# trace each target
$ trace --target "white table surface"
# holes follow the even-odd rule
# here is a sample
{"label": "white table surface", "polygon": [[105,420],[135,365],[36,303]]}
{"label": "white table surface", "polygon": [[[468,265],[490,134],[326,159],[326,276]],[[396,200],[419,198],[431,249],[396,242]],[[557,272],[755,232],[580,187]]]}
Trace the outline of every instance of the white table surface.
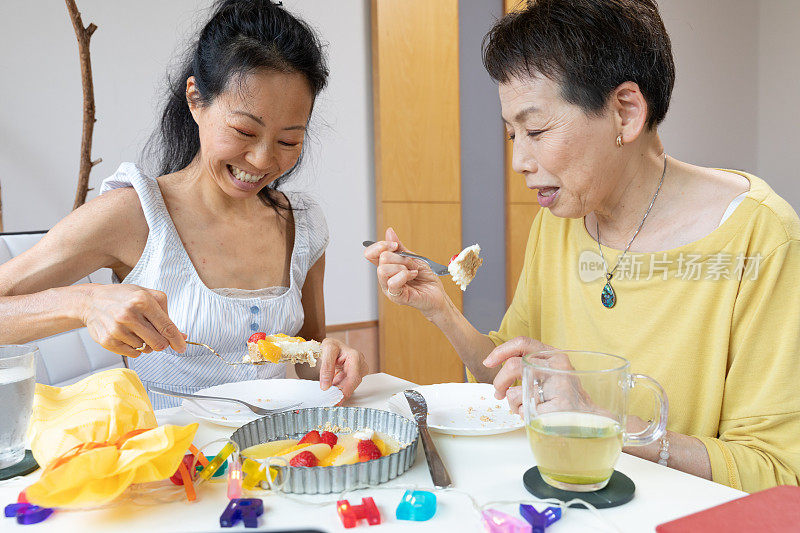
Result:
{"label": "white table surface", "polygon": [[[616,468],[630,477],[636,484],[635,498],[628,504],[599,512],[620,530],[626,532],[653,531],[656,525],[745,495],[745,493],[622,453]],[[225,483],[207,483],[199,488],[197,501],[190,503],[183,501],[153,506],[140,506],[128,503],[101,510],[57,513],[43,523],[33,526],[18,526],[12,518],[1,518],[0,530],[100,532],[161,531],[215,531],[246,530],[241,523],[233,528],[219,528],[219,516],[227,505]],[[533,499],[522,485],[522,473],[535,464],[523,429],[506,434],[480,437],[451,436],[432,433],[457,490],[469,493],[481,504],[489,501],[508,500],[520,501]],[[393,513],[405,489],[397,488],[390,490],[365,489],[344,495],[350,502],[358,504],[363,496],[372,496],[380,509],[383,524],[371,527],[362,521],[356,529],[389,532],[428,531],[482,532],[480,521],[468,498],[460,493],[436,491],[438,508],[435,516],[428,522],[397,521]],[[262,492],[265,510],[259,522],[261,531],[307,528],[330,532],[352,531],[343,528],[333,503],[339,495],[293,496],[307,501],[332,502],[324,506],[307,505]],[[390,396],[414,384],[386,374],[368,375],[347,405],[384,408]],[[547,529],[548,533],[610,530],[587,510],[569,509],[561,520]],[[381,487],[416,485],[420,490],[429,490],[432,485],[420,442],[416,462],[409,471]],[[0,483],[0,504],[15,502],[18,492],[38,478],[40,470],[24,478]],[[194,443],[201,446],[215,439],[228,436],[235,430],[201,421]],[[179,407],[156,412],[159,423],[184,425],[196,421]],[[493,506],[518,517],[516,505],[505,504]]]}

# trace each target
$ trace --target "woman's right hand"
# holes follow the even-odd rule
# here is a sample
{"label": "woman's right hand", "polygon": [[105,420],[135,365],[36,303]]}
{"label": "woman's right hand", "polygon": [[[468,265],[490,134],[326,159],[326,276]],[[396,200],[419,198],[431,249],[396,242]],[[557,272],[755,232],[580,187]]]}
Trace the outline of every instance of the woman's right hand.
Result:
{"label": "woman's right hand", "polygon": [[377,267],[377,276],[379,284],[385,294],[392,302],[410,306],[417,309],[431,321],[436,314],[446,309],[449,299],[438,276],[434,274],[429,265],[424,261],[399,255],[395,252],[408,252],[392,228],[387,228],[385,235],[385,240],[377,242],[366,248],[364,252],[365,257]]}
{"label": "woman's right hand", "polygon": [[[167,296],[162,292],[128,284],[106,285],[89,285],[88,297],[83,314],[83,321],[93,339],[107,349],[124,356],[133,357],[154,351],[161,351],[169,347],[182,354],[186,348],[185,337],[167,315]],[[138,351],[144,344],[144,349]]]}

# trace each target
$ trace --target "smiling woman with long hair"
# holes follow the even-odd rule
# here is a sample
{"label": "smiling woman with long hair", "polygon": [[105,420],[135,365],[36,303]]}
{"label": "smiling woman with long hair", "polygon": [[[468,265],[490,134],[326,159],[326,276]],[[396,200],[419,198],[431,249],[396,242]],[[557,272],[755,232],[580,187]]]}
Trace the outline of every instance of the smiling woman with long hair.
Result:
{"label": "smiling woman with long hair", "polygon": [[[365,356],[334,339],[326,339],[323,288],[327,226],[320,206],[306,195],[278,190],[300,162],[314,101],[326,84],[328,73],[319,39],[306,24],[269,0],[226,0],[219,2],[172,83],[151,152],[161,175],[152,179],[133,164],[125,163],[101,186],[101,195],[62,220],[31,250],[0,266],[0,343],[21,343],[82,326],[104,347],[125,356],[144,383],[184,393],[225,382],[285,376],[285,365],[229,366],[198,347],[185,345],[186,338],[210,345],[230,359],[245,354],[247,338],[256,331],[294,335],[323,341],[320,366],[297,365],[298,376],[320,380],[321,387],[339,386],[349,397],[366,371]],[[69,285],[102,267],[112,268],[119,285]],[[155,408],[173,405],[177,400],[155,395],[151,397]]]}

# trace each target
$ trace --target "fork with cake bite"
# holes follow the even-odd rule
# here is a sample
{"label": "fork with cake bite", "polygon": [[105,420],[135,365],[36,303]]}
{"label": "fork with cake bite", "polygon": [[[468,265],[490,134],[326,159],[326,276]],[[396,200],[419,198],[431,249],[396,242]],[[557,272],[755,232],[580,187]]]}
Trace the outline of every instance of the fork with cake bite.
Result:
{"label": "fork with cake bite", "polygon": [[[316,341],[306,341],[298,337],[290,337],[286,335],[279,334],[268,336],[264,333],[260,332],[252,335],[248,341],[248,352],[241,361],[228,361],[209,345],[202,343],[186,340],[186,344],[199,346],[206,349],[225,363],[232,366],[239,365],[262,365],[268,363],[278,363],[287,362],[294,363],[301,362],[314,367],[321,352],[321,344]],[[266,343],[265,349],[261,349],[259,341]],[[142,345],[137,351],[142,351],[146,350],[146,345]]]}
{"label": "fork with cake bite", "polygon": [[[422,260],[428,264],[436,275],[441,276],[451,275],[447,266],[438,263],[426,257],[408,252],[396,251],[395,253],[401,256]],[[363,247],[367,247],[375,244],[375,241],[367,241],[362,242]]]}

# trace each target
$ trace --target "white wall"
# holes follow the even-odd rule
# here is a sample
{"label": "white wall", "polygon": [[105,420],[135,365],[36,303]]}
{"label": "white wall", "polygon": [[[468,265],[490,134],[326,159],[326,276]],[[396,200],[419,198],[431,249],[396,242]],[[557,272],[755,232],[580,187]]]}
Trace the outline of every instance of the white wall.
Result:
{"label": "white wall", "polygon": [[369,0],[284,0],[284,5],[301,16],[319,31],[327,45],[330,73],[329,86],[318,100],[312,122],[312,138],[309,153],[294,188],[301,187],[315,192],[326,213],[332,238],[326,255],[325,301],[328,325],[378,319],[375,268],[363,258],[362,241],[376,238],[373,142],[370,21]]}
{"label": "white wall", "polygon": [[740,169],[758,173],[757,133],[758,81],[756,77],[758,57],[758,2],[751,0],[660,0],[659,4],[664,22],[671,39],[676,67],[676,81],[670,108],[660,130],[667,153],[681,160],[699,165]]}
{"label": "white wall", "polygon": [[[82,115],[82,96],[76,39],[63,0],[1,0],[0,5],[0,70],[3,74],[0,89],[0,173],[5,231],[48,229],[71,210],[77,181]],[[314,118],[311,147],[305,168],[293,187],[312,190],[325,209],[332,237],[327,256],[326,302],[328,324],[376,319],[378,313],[373,273],[362,257],[360,242],[375,235],[374,214],[369,17],[368,0],[288,0],[284,5],[304,16],[329,44],[328,53],[331,70],[330,86],[320,98]],[[90,41],[97,113],[92,157],[103,157],[103,162],[92,170],[90,186],[96,186],[123,161],[138,161],[141,148],[155,124],[166,71],[195,30],[208,16],[209,0],[142,0],[135,2],[77,0],[85,23],[94,22],[99,28]]]}
{"label": "white wall", "polygon": [[753,172],[764,179],[800,212],[800,149],[800,69],[800,33],[796,30],[800,19],[800,2],[793,0],[661,0],[659,4],[665,24],[672,40],[677,72],[677,79],[670,110],[661,130],[667,152],[682,160],[708,166],[735,168]]}
{"label": "white wall", "polygon": [[800,212],[800,35],[797,28],[800,21],[800,3],[796,0],[761,0],[759,13],[758,116],[758,173],[780,194],[793,205],[796,211]]}

